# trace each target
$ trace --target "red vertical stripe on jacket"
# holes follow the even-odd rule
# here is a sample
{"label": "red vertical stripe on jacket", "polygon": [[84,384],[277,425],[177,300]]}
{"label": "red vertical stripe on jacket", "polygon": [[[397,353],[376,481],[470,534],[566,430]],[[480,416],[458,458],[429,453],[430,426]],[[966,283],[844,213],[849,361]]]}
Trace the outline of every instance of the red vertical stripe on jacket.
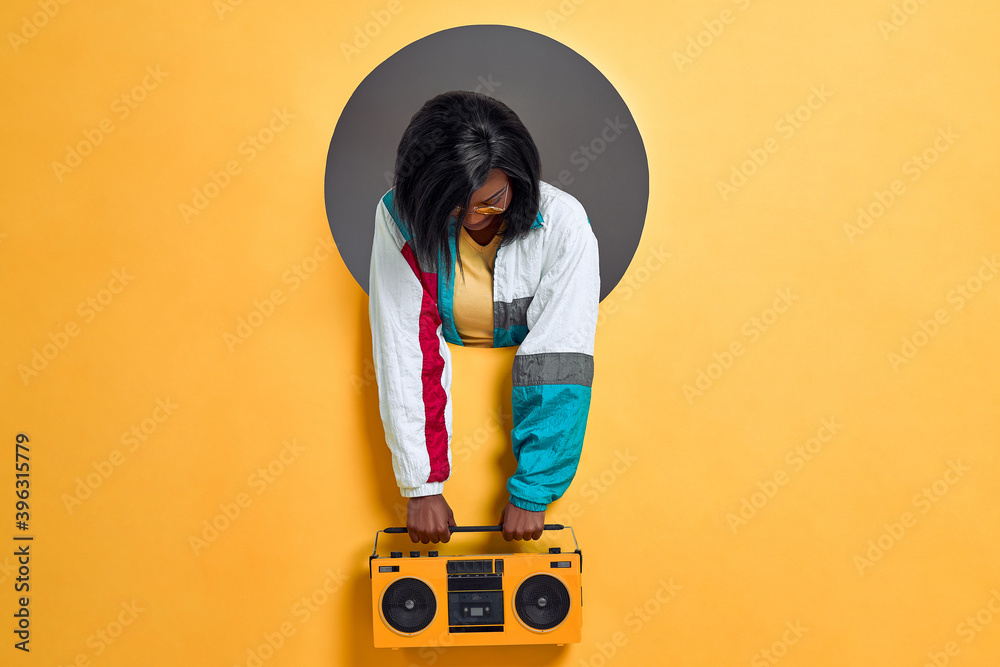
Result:
{"label": "red vertical stripe on jacket", "polygon": [[436,304],[437,284],[437,274],[422,271],[408,242],[403,244],[402,253],[407,262],[424,287],[418,327],[422,361],[422,396],[425,412],[425,441],[430,463],[430,473],[427,482],[444,482],[450,473],[447,451],[448,444],[445,420],[446,394],[442,381],[444,362],[440,352],[437,329],[442,323]]}

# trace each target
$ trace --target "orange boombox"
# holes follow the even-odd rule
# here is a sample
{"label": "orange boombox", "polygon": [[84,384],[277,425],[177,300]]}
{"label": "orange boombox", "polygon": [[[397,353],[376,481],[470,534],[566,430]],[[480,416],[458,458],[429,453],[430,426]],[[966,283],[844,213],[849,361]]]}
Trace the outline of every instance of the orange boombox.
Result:
{"label": "orange boombox", "polygon": [[[391,527],[376,533],[375,544],[369,561],[372,592],[374,647],[381,648],[542,644],[580,643],[582,622],[582,555],[571,527],[546,523],[545,531],[569,530],[573,537],[573,552],[552,546],[548,551],[479,555],[439,555],[439,551],[409,551],[409,558],[394,550],[387,556],[377,554],[379,533],[407,533],[407,528]],[[451,532],[476,532],[499,531],[501,526],[452,526]]]}

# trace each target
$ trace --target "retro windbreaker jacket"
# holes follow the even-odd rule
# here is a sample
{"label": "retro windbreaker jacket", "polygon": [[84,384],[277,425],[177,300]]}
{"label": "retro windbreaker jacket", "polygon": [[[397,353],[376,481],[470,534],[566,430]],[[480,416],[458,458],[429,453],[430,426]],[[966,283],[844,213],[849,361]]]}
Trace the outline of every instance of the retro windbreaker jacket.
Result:
{"label": "retro windbreaker jacket", "polygon": [[[541,206],[527,237],[499,247],[494,264],[494,347],[518,346],[512,368],[512,448],[518,467],[506,484],[512,503],[523,509],[540,511],[566,491],[577,470],[588,416],[594,367],[593,354],[600,290],[598,244],[583,206],[571,195],[540,180]],[[392,205],[393,190],[389,190],[377,204],[370,271],[369,310],[380,412],[397,482],[403,497],[439,494],[450,475],[452,426],[451,357],[447,343],[462,345],[453,320],[454,269],[449,273],[418,264],[409,233]],[[454,217],[449,246],[455,258],[457,221]]]}

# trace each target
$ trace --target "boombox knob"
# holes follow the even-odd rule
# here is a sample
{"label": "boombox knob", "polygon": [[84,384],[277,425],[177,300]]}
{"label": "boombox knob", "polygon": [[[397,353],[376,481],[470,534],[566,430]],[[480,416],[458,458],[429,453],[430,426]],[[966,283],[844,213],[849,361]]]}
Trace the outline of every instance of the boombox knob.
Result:
{"label": "boombox knob", "polygon": [[428,556],[431,557],[437,557],[438,555],[438,551],[434,550],[435,551],[428,551]]}
{"label": "boombox knob", "polygon": [[392,553],[391,551],[391,558],[402,558],[402,552],[393,551]]}
{"label": "boombox knob", "polygon": [[410,551],[410,557],[412,558],[416,558],[420,556],[420,552],[418,551]]}
{"label": "boombox knob", "polygon": [[549,549],[549,553],[552,554],[560,554],[561,552],[561,548],[559,547],[550,547]]}

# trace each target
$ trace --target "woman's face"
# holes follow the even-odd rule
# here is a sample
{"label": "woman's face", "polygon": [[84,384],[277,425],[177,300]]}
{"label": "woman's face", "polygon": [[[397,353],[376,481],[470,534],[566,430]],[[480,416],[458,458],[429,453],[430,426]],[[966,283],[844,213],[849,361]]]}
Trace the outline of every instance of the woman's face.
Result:
{"label": "woman's face", "polygon": [[492,169],[489,174],[483,186],[474,192],[467,204],[469,211],[463,223],[466,228],[473,231],[484,229],[490,225],[497,214],[480,214],[472,211],[473,206],[494,206],[505,209],[510,204],[511,194],[510,179],[501,169]]}

